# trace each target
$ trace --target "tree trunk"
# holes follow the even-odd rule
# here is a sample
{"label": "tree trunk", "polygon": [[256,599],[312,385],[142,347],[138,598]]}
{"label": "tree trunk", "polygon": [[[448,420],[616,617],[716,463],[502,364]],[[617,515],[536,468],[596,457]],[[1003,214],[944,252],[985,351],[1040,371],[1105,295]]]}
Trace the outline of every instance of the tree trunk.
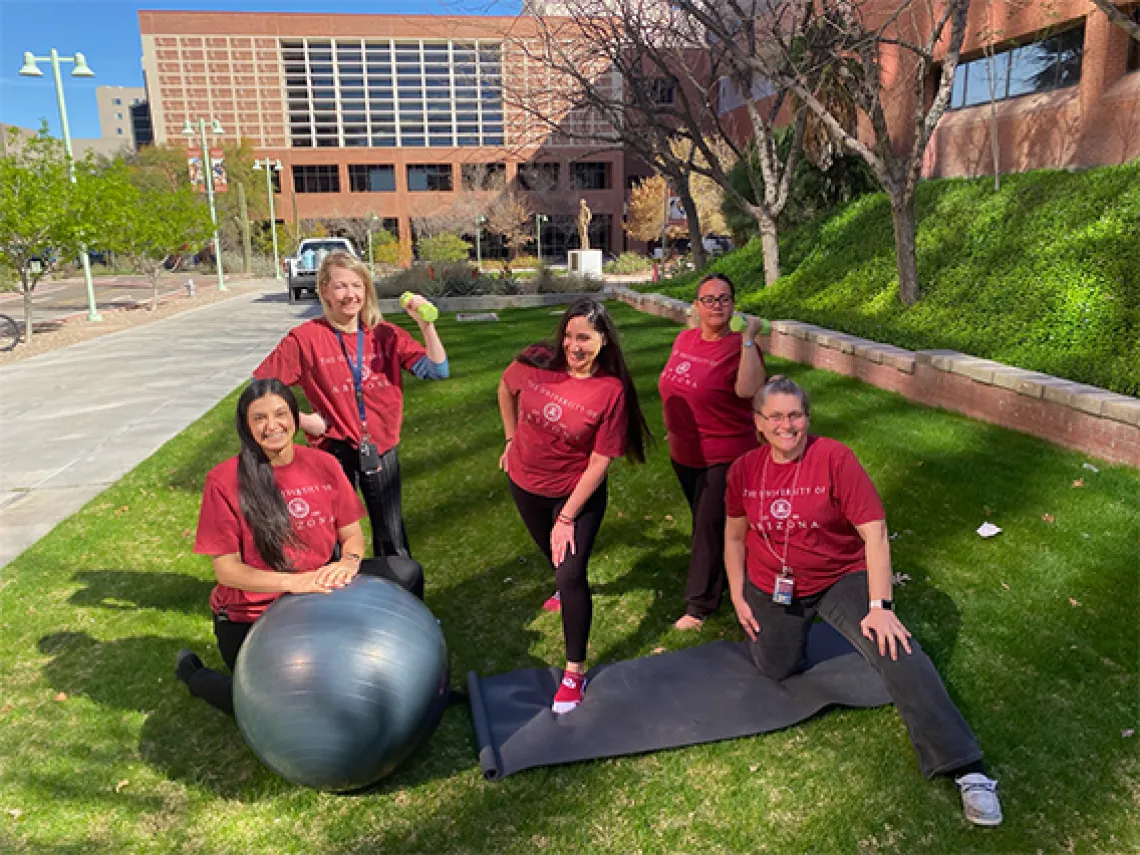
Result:
{"label": "tree trunk", "polygon": [[896,250],[896,257],[900,300],[906,306],[911,306],[917,303],[920,297],[918,280],[916,242],[916,222],[913,198],[891,198],[892,216]]}
{"label": "tree trunk", "polygon": [[766,287],[775,283],[780,276],[780,263],[777,226],[775,219],[763,213],[757,213],[756,217],[760,234]]}
{"label": "tree trunk", "polygon": [[33,332],[33,305],[32,301],[33,287],[26,280],[22,282],[23,290],[23,300],[25,316],[25,343],[31,344]]}
{"label": "tree trunk", "polygon": [[681,201],[686,213],[692,260],[695,270],[702,270],[706,263],[705,253],[703,245],[703,236],[697,206],[690,193],[685,192],[681,194]]}
{"label": "tree trunk", "polygon": [[244,185],[239,181],[236,185],[239,208],[239,224],[242,237],[243,271],[244,275],[250,276],[252,272],[252,248],[251,229],[248,214]]}

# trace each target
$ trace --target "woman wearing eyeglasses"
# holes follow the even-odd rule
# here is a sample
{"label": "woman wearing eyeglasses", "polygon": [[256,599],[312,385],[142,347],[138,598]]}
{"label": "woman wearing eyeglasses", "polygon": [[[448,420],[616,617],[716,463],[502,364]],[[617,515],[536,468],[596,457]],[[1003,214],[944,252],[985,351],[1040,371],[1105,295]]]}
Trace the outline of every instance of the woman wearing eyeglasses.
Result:
{"label": "woman wearing eyeglasses", "polygon": [[725,557],[731,597],[737,616],[749,639],[749,651],[760,673],[779,682],[802,668],[809,628],[817,615],[837,629],[881,675],[911,738],[923,774],[953,776],[959,788],[967,820],[977,825],[995,826],[1003,820],[995,782],[985,775],[980,746],[948,694],[934,666],[893,611],[890,548],[884,510],[877,490],[849,447],[834,440],[808,434],[810,403],[805,392],[789,378],[777,375],[755,396],[755,424],[767,444],[740,457],[728,470],[725,503],[727,515]]}
{"label": "woman wearing eyeglasses", "polygon": [[724,550],[724,497],[726,469],[738,456],[758,446],[751,415],[751,399],[764,382],[766,373],[762,354],[755,342],[759,321],[752,321],[743,334],[730,331],[736,289],[725,274],[710,274],[700,281],[692,310],[699,324],[679,334],[659,381],[670,455],[677,478],[692,511],[692,545],[686,588],[686,612],[673,625],[680,630],[695,630],[719,607],[725,585]]}

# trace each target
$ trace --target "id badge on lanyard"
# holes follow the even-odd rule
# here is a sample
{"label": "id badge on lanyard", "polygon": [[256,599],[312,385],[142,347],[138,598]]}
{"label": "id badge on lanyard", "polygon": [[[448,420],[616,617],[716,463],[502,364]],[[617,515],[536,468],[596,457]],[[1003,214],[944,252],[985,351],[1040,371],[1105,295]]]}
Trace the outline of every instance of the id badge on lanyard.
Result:
{"label": "id badge on lanyard", "polygon": [[353,379],[355,396],[362,429],[362,438],[358,449],[360,473],[370,474],[381,470],[381,457],[375,444],[371,441],[366,422],[366,416],[363,387],[364,331],[358,326],[357,333],[357,350],[355,363],[349,359],[342,335],[338,331],[337,336]]}
{"label": "id badge on lanyard", "polygon": [[775,603],[786,606],[791,604],[794,594],[794,581],[790,567],[783,566],[780,574],[776,577],[772,595],[772,599]]}

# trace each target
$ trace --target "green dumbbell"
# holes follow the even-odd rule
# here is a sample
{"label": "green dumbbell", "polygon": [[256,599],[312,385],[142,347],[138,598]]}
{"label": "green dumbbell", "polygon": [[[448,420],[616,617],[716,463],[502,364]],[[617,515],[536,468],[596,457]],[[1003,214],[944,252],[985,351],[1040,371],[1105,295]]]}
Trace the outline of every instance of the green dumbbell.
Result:
{"label": "green dumbbell", "polygon": [[[734,332],[742,332],[747,329],[748,323],[744,315],[738,313],[733,315],[730,321],[730,329]],[[760,327],[759,334],[766,335],[770,333],[770,324],[769,320],[765,318],[760,318]]]}
{"label": "green dumbbell", "polygon": [[[429,302],[425,302],[418,307],[418,313],[421,319],[427,323],[433,323],[439,318],[439,311],[437,307]],[[402,308],[406,308],[415,295],[411,291],[406,291],[400,296],[399,301]]]}

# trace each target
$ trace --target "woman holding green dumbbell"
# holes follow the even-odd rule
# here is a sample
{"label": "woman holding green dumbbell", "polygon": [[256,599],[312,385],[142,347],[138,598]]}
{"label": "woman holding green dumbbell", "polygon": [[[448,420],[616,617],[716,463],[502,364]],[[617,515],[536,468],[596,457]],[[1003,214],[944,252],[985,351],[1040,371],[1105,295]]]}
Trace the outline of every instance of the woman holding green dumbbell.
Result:
{"label": "woman holding green dumbbell", "polygon": [[400,304],[419,326],[423,345],[401,328],[382,319],[367,266],[345,252],[334,252],[325,258],[318,273],[318,292],[324,315],[293,328],[254,372],[255,379],[275,377],[288,385],[300,385],[314,412],[300,414],[299,422],[312,444],[336,456],[351,483],[361,490],[371,521],[374,555],[411,556],[402,516],[398,447],[403,414],[402,370],[426,380],[441,380],[450,376],[446,353],[433,323],[439,312],[421,295],[404,294]]}
{"label": "woman holding green dumbbell", "polygon": [[673,468],[692,512],[692,546],[686,588],[686,611],[673,625],[680,630],[700,629],[705,619],[718,609],[725,587],[724,544],[725,516],[724,503],[726,470],[737,457],[759,445],[752,419],[751,399],[766,381],[766,369],[756,338],[763,322],[757,318],[749,321],[734,313],[735,287],[725,274],[712,274],[699,281],[692,311],[698,325],[682,332],[675,341],[670,357],[658,381]]}

